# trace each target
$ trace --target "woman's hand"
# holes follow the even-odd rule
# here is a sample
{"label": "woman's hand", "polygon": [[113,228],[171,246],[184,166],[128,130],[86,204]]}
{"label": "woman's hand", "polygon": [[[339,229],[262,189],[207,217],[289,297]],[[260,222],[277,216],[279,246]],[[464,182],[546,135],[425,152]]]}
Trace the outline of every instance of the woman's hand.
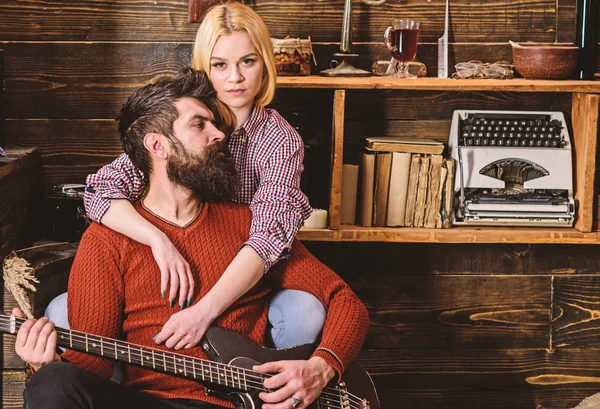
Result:
{"label": "woman's hand", "polygon": [[166,235],[161,234],[152,239],[150,246],[155,260],[159,267],[161,275],[161,284],[160,288],[162,297],[166,298],[168,286],[168,297],[171,307],[175,305],[175,300],[179,291],[178,304],[181,310],[190,305],[194,292],[194,283],[189,264],[171,242]]}
{"label": "woman's hand", "polygon": [[[323,359],[319,357],[313,357],[308,360],[278,361],[267,363],[253,367],[253,370],[263,373],[278,373],[264,381],[265,388],[276,391],[270,392],[262,392],[258,395],[264,403],[262,409],[304,409],[320,396],[322,390],[333,377],[336,373],[331,366]],[[291,397],[301,401],[293,408]]]}
{"label": "woman's hand", "polygon": [[[44,317],[38,320],[30,319],[24,322],[21,326],[17,334],[15,345],[15,350],[18,356],[32,367],[34,371],[49,363],[61,361],[60,356],[56,353],[57,339],[57,335],[53,322]],[[21,318],[25,318],[20,309],[14,308],[11,313],[16,317]]]}
{"label": "woman's hand", "polygon": [[198,345],[204,334],[214,319],[213,314],[204,306],[203,299],[191,308],[179,312],[171,316],[154,339],[156,344],[164,343],[168,347],[178,350],[184,348],[188,349]]}

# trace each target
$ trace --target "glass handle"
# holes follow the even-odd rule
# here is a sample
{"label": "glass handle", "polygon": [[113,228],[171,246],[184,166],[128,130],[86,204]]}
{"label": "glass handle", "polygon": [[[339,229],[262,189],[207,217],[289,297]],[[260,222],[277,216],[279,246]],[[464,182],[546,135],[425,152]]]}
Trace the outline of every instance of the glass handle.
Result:
{"label": "glass handle", "polygon": [[395,47],[392,46],[390,38],[390,34],[394,27],[388,26],[384,33],[384,38],[385,46],[391,51],[395,51]]}

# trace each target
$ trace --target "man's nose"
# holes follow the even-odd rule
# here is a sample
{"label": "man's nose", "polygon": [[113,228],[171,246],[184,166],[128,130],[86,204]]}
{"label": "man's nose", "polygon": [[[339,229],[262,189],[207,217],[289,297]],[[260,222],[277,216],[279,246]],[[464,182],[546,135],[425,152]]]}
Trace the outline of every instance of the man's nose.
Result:
{"label": "man's nose", "polygon": [[225,138],[225,134],[217,128],[213,126],[213,128],[210,133],[209,136],[209,143],[219,142],[224,140]]}

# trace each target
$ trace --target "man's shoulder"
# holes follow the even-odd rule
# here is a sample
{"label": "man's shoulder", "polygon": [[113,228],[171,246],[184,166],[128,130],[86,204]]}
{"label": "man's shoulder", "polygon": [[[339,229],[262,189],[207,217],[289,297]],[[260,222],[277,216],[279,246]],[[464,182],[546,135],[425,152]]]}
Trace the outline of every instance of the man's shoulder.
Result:
{"label": "man's shoulder", "polygon": [[82,236],[81,243],[85,243],[92,244],[96,243],[105,245],[106,246],[118,247],[121,243],[124,238],[124,236],[114,231],[107,227],[96,222],[92,222],[88,227]]}

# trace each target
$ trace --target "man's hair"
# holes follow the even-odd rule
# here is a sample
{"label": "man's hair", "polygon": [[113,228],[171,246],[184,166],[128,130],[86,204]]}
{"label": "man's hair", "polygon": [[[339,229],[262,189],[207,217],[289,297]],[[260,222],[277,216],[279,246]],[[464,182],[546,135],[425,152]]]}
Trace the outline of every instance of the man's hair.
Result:
{"label": "man's hair", "polygon": [[173,141],[173,124],[178,117],[178,113],[175,103],[179,99],[187,97],[194,98],[205,104],[216,116],[216,122],[221,122],[218,114],[216,93],[209,80],[206,73],[189,68],[185,68],[170,78],[160,80],[153,84],[147,85],[139,89],[132,94],[122,108],[118,119],[118,128],[124,151],[130,158],[132,162],[147,177],[153,169],[150,155],[144,145],[144,136],[149,133],[159,133]]}

